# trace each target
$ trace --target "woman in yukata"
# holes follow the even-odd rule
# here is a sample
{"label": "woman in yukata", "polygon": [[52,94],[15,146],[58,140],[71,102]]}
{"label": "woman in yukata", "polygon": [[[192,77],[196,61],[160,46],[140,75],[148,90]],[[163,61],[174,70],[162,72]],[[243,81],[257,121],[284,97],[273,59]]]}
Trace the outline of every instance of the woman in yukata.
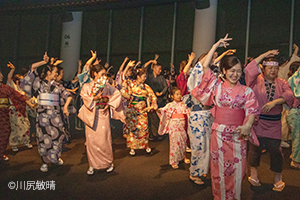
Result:
{"label": "woman in yukata", "polygon": [[40,169],[43,173],[48,171],[48,164],[51,163],[62,165],[64,161],[60,158],[61,156],[63,140],[65,135],[63,126],[64,126],[61,116],[60,98],[63,98],[65,102],[63,109],[63,114],[69,116],[68,107],[72,99],[70,92],[65,89],[62,85],[58,85],[55,81],[58,75],[57,68],[55,65],[46,65],[41,75],[41,81],[38,88],[34,90],[37,97],[38,103],[37,114],[36,133],[38,149],[40,155],[42,159],[43,164]]}
{"label": "woman in yukata", "polygon": [[290,156],[292,160],[290,166],[292,168],[300,170],[300,87],[299,83],[300,79],[300,70],[299,72],[300,66],[300,62],[296,61],[297,62],[293,62],[290,66],[290,71],[289,75],[291,76],[288,80],[289,85],[290,84],[291,88],[294,93],[295,97],[296,97],[294,101],[293,107],[290,111],[287,116],[287,120],[289,125],[291,128],[291,132],[293,140],[292,143],[292,152],[291,156]]}
{"label": "woman in yukata", "polygon": [[[146,79],[146,72],[147,72],[145,68],[135,68],[133,72],[133,77],[132,75],[133,80],[128,79],[128,80],[123,82],[123,87],[121,91],[123,97],[127,99],[129,103],[128,104],[128,108],[126,114],[125,113],[126,119],[126,126],[128,134],[127,139],[126,137],[127,143],[127,147],[131,149],[130,151],[130,155],[135,155],[135,149],[146,149],[146,152],[149,153],[151,152],[151,148],[149,146],[149,142],[148,121],[147,112],[153,109],[156,110],[158,106],[157,107],[156,99],[157,99],[152,89],[148,85],[144,83]],[[151,101],[151,106],[149,105]]]}
{"label": "woman in yukata", "polygon": [[[204,180],[209,171],[210,151],[209,153],[210,142],[211,128],[213,121],[213,117],[211,114],[209,106],[205,106],[189,93],[183,97],[183,101],[190,110],[188,121],[188,133],[190,141],[191,149],[191,157],[190,174],[189,178],[196,184],[200,185],[204,184]],[[202,64],[204,63],[207,53],[207,52],[201,55],[198,59],[198,63],[193,68],[188,79],[187,84],[188,91],[190,92],[198,85],[199,85],[203,76],[203,69]]]}
{"label": "woman in yukata", "polygon": [[[10,107],[10,114],[11,132],[9,141],[10,145],[11,146],[13,151],[18,151],[18,145],[21,144],[28,147],[28,148],[32,148],[33,147],[30,143],[30,123],[28,119],[27,113],[26,111],[26,116],[23,116],[20,112],[16,110],[16,107],[12,104]],[[13,88],[21,94],[26,96],[26,94],[19,86],[19,80],[23,78],[23,76],[19,74],[17,74],[13,76],[15,70],[15,66],[12,63],[8,62],[10,63],[6,65],[11,69],[8,75],[7,80],[7,85],[8,85]]]}
{"label": "woman in yukata", "polygon": [[[94,174],[94,169],[106,169],[106,172],[111,172],[114,168],[113,161],[112,140],[111,136],[110,119],[110,114],[109,107],[113,109],[113,113],[112,118],[119,119],[124,122],[124,117],[122,108],[121,94],[116,88],[111,86],[109,83],[101,82],[100,81],[105,79],[106,70],[101,64],[97,64],[95,65],[91,65],[90,70],[90,76],[93,80],[90,82],[84,84],[80,94],[83,101],[83,105],[87,110],[88,108],[90,116],[87,117],[93,122],[91,126],[87,125],[85,130],[86,138],[86,144],[89,167],[87,174],[90,175]],[[103,90],[99,90],[101,86]]]}
{"label": "woman in yukata", "polygon": [[300,70],[299,72],[300,66],[300,62],[297,62],[297,61],[292,63],[290,67],[290,71],[289,75],[291,76],[288,80],[289,83],[296,98],[295,98],[293,107],[290,111],[287,117],[288,123],[291,128],[292,136],[293,140],[292,147],[292,152],[291,159],[292,159],[290,167],[296,169],[300,170],[300,92],[299,94],[300,88],[299,82],[300,80]]}
{"label": "woman in yukata", "polygon": [[[279,69],[279,62],[273,57],[279,54],[278,50],[271,50],[260,55],[247,65],[245,69],[245,77],[247,86],[252,88],[259,104],[259,109],[260,113],[259,118],[253,125],[253,129],[257,136],[260,144],[259,146],[250,145],[249,160],[251,174],[248,180],[254,186],[259,186],[261,185],[258,178],[257,168],[260,164],[261,153],[264,146],[270,154],[271,161],[270,164],[270,168],[274,173],[275,177],[275,181],[273,189],[275,191],[282,191],[286,185],[282,180],[283,158],[281,147],[282,132],[281,113],[283,109],[283,104],[287,103],[287,106],[291,108],[293,104],[294,96],[290,86],[286,80],[278,78],[277,77]],[[259,65],[262,61],[262,67]]]}
{"label": "woman in yukata", "polygon": [[17,112],[18,112],[24,117],[26,117],[26,104],[30,106],[30,107],[34,107],[34,105],[29,102],[27,97],[21,94],[17,91],[11,87],[2,83],[3,81],[3,75],[0,67],[0,128],[0,163],[2,160],[6,161],[10,159],[4,154],[6,148],[9,141],[9,137],[11,133],[10,114],[10,101],[12,102],[15,107]]}
{"label": "woman in yukata", "polygon": [[241,199],[241,188],[243,179],[246,175],[246,168],[247,138],[258,146],[258,141],[256,137],[250,130],[255,118],[255,116],[258,112],[258,104],[251,88],[242,85],[238,82],[243,70],[240,60],[235,56],[225,56],[221,61],[220,65],[225,81],[221,82],[213,73],[209,67],[213,55],[218,47],[225,47],[229,45],[227,42],[232,39],[226,36],[213,45],[208,54],[203,65],[203,70],[204,74],[199,85],[192,90],[192,95],[204,105],[210,105],[214,104],[214,108],[210,111],[215,118],[212,127],[210,147],[211,161],[211,176],[214,199]]}

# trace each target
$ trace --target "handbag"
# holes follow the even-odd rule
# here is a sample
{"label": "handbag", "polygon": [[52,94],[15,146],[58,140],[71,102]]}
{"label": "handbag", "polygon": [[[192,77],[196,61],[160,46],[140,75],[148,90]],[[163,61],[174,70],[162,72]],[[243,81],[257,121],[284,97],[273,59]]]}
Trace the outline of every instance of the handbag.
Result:
{"label": "handbag", "polygon": [[85,124],[92,128],[94,123],[95,117],[95,113],[93,111],[95,108],[92,110],[90,110],[84,105],[83,104],[78,113],[78,118],[82,120]]}

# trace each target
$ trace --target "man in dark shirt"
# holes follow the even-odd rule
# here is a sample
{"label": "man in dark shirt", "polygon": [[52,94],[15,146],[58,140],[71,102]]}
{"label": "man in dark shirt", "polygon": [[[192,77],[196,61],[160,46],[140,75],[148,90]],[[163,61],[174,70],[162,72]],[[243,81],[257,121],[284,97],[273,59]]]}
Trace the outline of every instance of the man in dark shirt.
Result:
{"label": "man in dark shirt", "polygon": [[[152,89],[157,97],[157,102],[158,108],[164,107],[165,106],[168,94],[168,86],[166,81],[163,75],[160,75],[161,71],[161,65],[158,63],[156,63],[147,75],[146,84],[148,84]],[[158,135],[159,119],[155,111],[153,112],[149,112],[148,115],[148,120],[149,134],[150,140],[158,140],[162,139],[162,137]]]}

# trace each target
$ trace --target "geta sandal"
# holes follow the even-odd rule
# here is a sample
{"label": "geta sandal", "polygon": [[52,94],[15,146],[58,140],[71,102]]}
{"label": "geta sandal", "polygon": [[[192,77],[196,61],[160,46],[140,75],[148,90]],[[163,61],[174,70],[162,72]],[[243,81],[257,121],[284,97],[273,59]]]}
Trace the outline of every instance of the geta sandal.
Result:
{"label": "geta sandal", "polygon": [[280,185],[274,184],[273,191],[277,191],[280,192],[285,188],[285,184],[283,181]]}
{"label": "geta sandal", "polygon": [[248,181],[251,185],[256,187],[261,186],[261,184],[259,180],[256,180],[251,177],[248,177]]}

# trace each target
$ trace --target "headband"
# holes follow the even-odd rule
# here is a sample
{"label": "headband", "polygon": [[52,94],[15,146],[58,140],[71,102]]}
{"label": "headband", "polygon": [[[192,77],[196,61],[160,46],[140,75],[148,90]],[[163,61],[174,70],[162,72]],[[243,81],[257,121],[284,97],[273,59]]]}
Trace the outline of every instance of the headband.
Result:
{"label": "headband", "polygon": [[276,61],[263,61],[262,65],[265,66],[279,66],[279,63]]}

